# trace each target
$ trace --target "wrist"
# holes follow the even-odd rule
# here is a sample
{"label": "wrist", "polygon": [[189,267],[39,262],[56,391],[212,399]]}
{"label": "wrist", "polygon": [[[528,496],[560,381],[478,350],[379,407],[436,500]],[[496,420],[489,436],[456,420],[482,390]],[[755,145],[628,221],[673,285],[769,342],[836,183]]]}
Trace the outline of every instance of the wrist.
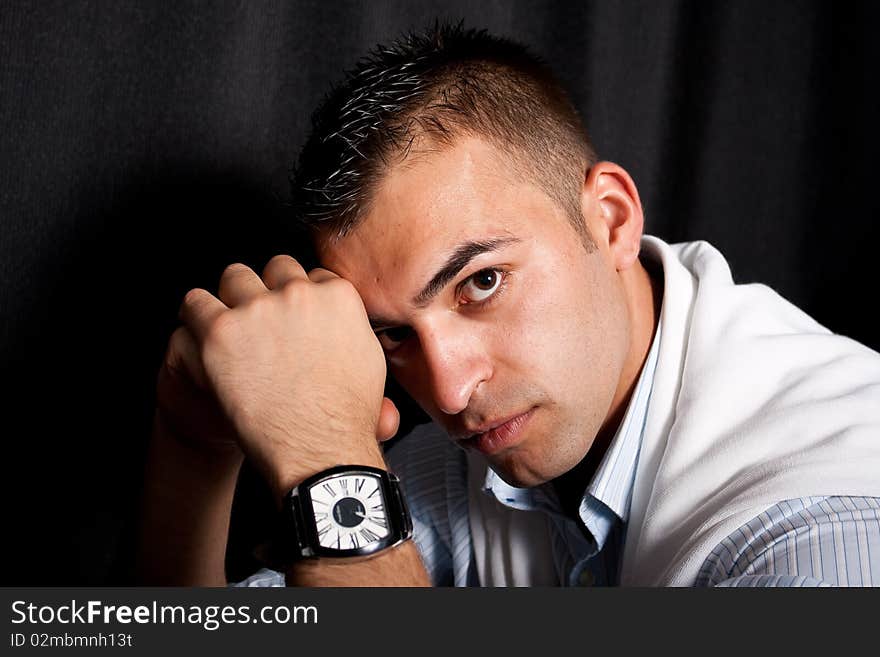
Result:
{"label": "wrist", "polygon": [[352,562],[335,562],[328,560],[302,560],[291,565],[285,572],[285,579],[288,586],[315,587],[350,587],[356,586],[426,587],[432,585],[413,541],[408,541],[369,560]]}
{"label": "wrist", "polygon": [[260,548],[258,557],[268,568],[287,572],[293,564],[302,561],[320,561],[330,565],[375,559],[412,538],[413,526],[399,479],[384,468],[355,464],[345,464],[319,471],[298,484],[284,497],[272,539]]}
{"label": "wrist", "polygon": [[325,453],[305,455],[290,454],[278,460],[268,468],[268,483],[274,494],[275,500],[279,503],[290,490],[313,475],[338,465],[363,465],[388,470],[376,438],[371,436],[361,444],[348,449]]}

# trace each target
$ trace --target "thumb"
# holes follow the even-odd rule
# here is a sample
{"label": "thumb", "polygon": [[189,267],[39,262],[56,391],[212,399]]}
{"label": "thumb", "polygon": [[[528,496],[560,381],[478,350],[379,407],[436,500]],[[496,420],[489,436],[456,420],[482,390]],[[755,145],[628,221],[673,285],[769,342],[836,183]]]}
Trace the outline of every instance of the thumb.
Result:
{"label": "thumb", "polygon": [[384,442],[391,438],[396,434],[399,427],[400,419],[400,415],[398,410],[392,401],[388,397],[383,397],[376,433],[376,437],[379,442]]}
{"label": "thumb", "polygon": [[175,374],[185,374],[198,388],[208,389],[208,380],[204,368],[197,343],[191,332],[185,326],[180,326],[173,333],[169,341],[164,363],[164,368]]}

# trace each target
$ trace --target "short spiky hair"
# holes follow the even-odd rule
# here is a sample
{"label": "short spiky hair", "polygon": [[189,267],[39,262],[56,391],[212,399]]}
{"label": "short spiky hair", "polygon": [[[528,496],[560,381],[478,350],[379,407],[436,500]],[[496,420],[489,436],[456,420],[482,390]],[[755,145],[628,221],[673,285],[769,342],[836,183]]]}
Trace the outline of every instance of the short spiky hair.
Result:
{"label": "short spiky hair", "polygon": [[291,180],[294,210],[299,221],[312,230],[341,238],[363,218],[383,171],[409,154],[416,138],[427,138],[431,144],[448,145],[462,135],[483,137],[511,157],[516,171],[533,181],[561,206],[583,237],[590,241],[580,217],[580,192],[586,171],[596,158],[586,132],[568,96],[547,67],[520,44],[490,35],[484,30],[465,29],[459,26],[436,26],[422,34],[410,34],[387,47],[378,45],[327,97],[313,115],[313,130],[303,149]]}

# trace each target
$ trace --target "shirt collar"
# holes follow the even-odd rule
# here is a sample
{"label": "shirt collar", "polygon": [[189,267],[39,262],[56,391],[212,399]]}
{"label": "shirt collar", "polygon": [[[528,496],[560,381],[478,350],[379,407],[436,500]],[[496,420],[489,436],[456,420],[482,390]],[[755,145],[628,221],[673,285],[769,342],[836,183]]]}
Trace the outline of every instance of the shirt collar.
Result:
{"label": "shirt collar", "polygon": [[634,478],[655,373],[661,329],[659,320],[657,330],[626,412],[613,440],[585,492],[608,507],[624,522],[628,521],[628,516]]}

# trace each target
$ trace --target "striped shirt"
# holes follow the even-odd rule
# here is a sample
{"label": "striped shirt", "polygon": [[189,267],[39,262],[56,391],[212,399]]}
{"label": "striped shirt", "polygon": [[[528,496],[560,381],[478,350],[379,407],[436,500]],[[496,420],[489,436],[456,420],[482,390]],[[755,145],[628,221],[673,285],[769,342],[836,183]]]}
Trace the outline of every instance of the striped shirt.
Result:
{"label": "striped shirt", "polygon": [[[843,586],[880,586],[880,498],[832,496],[785,500],[767,509],[722,540],[706,558],[693,585],[698,587]],[[552,551],[558,583],[563,586],[605,586],[617,584],[637,463],[656,366],[660,326],[621,425],[582,498],[576,518],[564,514],[551,483],[528,489],[509,486],[489,468],[482,493],[511,508],[542,513],[550,520]],[[467,468],[467,456],[433,425],[422,425],[387,454],[392,469],[401,477],[413,517],[415,541],[434,585],[479,586],[469,527]],[[236,586],[284,586],[283,574],[263,568]]]}

